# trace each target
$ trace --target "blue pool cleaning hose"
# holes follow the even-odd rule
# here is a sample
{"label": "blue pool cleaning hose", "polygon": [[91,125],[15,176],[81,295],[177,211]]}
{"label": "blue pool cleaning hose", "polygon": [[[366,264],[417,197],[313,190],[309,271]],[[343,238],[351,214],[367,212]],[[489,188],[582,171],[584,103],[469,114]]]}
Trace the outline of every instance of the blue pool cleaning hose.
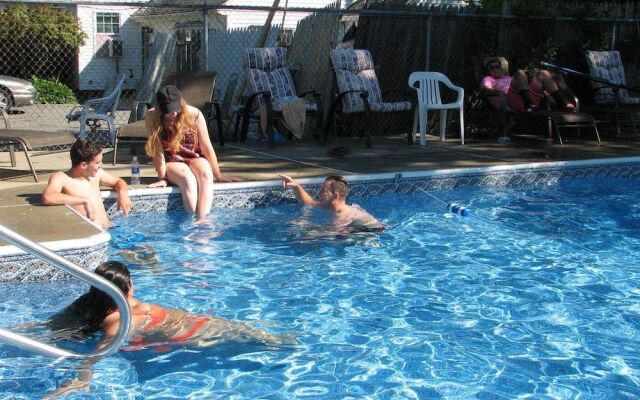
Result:
{"label": "blue pool cleaning hose", "polygon": [[[428,195],[446,206],[448,212],[464,217],[470,216],[470,212],[467,208],[456,203],[447,203],[437,197],[429,192],[421,188],[419,188],[422,192]],[[402,174],[399,173],[395,175],[395,181],[396,187],[400,179],[402,179]]]}
{"label": "blue pool cleaning hose", "polygon": [[455,203],[449,203],[447,206],[448,211],[454,214],[465,217],[470,215],[469,210],[466,208]]}

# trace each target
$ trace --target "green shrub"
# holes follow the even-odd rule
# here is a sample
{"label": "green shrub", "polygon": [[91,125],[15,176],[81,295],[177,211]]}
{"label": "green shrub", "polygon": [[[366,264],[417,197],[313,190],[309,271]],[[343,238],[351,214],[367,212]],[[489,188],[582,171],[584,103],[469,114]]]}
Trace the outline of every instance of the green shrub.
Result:
{"label": "green shrub", "polygon": [[36,89],[38,93],[37,103],[42,104],[77,104],[78,101],[72,90],[64,84],[56,81],[38,78],[34,76],[30,80]]}

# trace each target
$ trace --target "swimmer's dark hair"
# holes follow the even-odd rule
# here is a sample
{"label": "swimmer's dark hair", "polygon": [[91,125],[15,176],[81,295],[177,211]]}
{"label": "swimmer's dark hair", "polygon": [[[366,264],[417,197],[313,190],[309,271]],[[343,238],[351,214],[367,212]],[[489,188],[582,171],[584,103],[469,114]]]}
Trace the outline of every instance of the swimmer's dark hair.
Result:
{"label": "swimmer's dark hair", "polygon": [[[103,291],[92,286],[89,291],[73,302],[68,308],[69,311],[84,319],[87,323],[86,333],[94,332],[100,330],[102,322],[108,315],[117,310],[116,302]],[[109,261],[103,263],[96,268],[94,272],[112,283],[116,286],[127,296],[131,289],[132,285],[131,276],[129,270],[123,263],[115,261]]]}
{"label": "swimmer's dark hair", "polygon": [[72,163],[72,168],[78,165],[82,162],[89,162],[95,157],[102,152],[103,149],[101,145],[87,140],[78,139],[73,145],[70,150],[70,156]]}
{"label": "swimmer's dark hair", "polygon": [[341,176],[337,175],[332,175],[334,176],[329,176],[324,180],[332,182],[332,187],[333,191],[337,192],[346,199],[348,195],[349,189],[349,185],[345,178]]}

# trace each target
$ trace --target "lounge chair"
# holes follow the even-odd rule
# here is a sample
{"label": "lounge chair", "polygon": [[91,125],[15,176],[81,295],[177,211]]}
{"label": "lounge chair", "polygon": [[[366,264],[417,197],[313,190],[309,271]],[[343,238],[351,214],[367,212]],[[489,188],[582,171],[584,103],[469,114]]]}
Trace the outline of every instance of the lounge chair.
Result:
{"label": "lounge chair", "polygon": [[[501,108],[497,110],[486,100],[486,108],[495,112],[499,113],[502,131],[502,136],[510,136],[509,127],[512,119],[544,120],[547,124],[548,137],[552,139],[554,131],[560,145],[564,143],[560,131],[561,129],[572,128],[578,129],[585,127],[589,127],[593,129],[598,143],[601,141],[595,119],[590,113],[580,112],[580,105],[579,100],[573,93],[564,81],[561,75],[554,74],[554,78],[559,88],[566,97],[571,97],[576,111],[556,111],[552,110],[548,101],[546,110],[521,112],[508,107],[506,95],[500,93],[501,103]],[[477,76],[480,81],[484,73],[487,58],[483,59],[475,57],[474,61]],[[499,57],[504,74],[509,74],[509,65],[507,60],[503,57]],[[481,95],[487,100],[491,96],[497,96],[483,94],[483,88],[480,88]]]}
{"label": "lounge chair", "polygon": [[[315,115],[317,119],[317,136],[320,137],[322,129],[322,111],[320,105],[320,94],[314,91],[305,92],[298,95],[296,91],[291,71],[291,67],[287,62],[287,48],[276,47],[278,48],[247,48],[242,51],[242,64],[246,69],[249,92],[242,111],[243,119],[241,135],[241,141],[246,140],[250,117],[257,117],[260,107],[264,106],[266,110],[266,124],[265,133],[267,137],[269,147],[275,147],[275,123],[279,120],[284,120],[283,111],[286,107],[290,107],[295,101],[303,100],[310,95],[312,101],[304,101],[305,116],[310,115]],[[294,130],[292,126],[289,130]]]}
{"label": "lounge chair", "polygon": [[19,145],[24,153],[35,182],[39,181],[31,160],[30,152],[38,150],[45,152],[55,152],[65,150],[77,140],[72,134],[65,132],[50,132],[19,129],[11,129],[10,123],[4,110],[0,109],[0,116],[4,122],[5,129],[0,129],[0,145],[7,145],[9,149],[12,168],[16,166],[15,150],[15,146]]}
{"label": "lounge chair", "polygon": [[628,119],[634,134],[640,133],[636,125],[640,123],[640,88],[632,88],[627,85],[624,68],[619,51],[586,51],[586,59],[589,67],[590,75],[594,78],[591,83],[595,96],[595,107],[591,110],[595,113],[605,114],[614,118],[616,126],[616,136],[620,137],[621,129],[620,122],[621,118]]}
{"label": "lounge chair", "polygon": [[[332,49],[330,56],[337,84],[338,92],[331,104],[328,115],[328,120],[326,124],[325,139],[330,130],[335,136],[336,114],[340,113],[347,114],[363,114],[366,120],[373,113],[407,112],[412,110],[413,105],[410,101],[384,102],[370,52],[366,50],[342,49]],[[365,135],[365,144],[367,148],[372,148],[372,139],[368,129]],[[409,144],[413,142],[413,135],[409,133],[408,140]]]}
{"label": "lounge chair", "polygon": [[84,105],[77,106],[72,109],[66,117],[69,122],[79,120],[80,128],[79,138],[83,139],[87,139],[87,129],[88,127],[92,135],[89,139],[96,140],[93,136],[95,136],[97,128],[101,126],[100,121],[106,121],[110,134],[109,139],[111,144],[115,144],[116,136],[115,115],[125,80],[125,74],[119,74],[116,78],[114,87],[109,93],[103,97],[86,101]]}
{"label": "lounge chair", "polygon": [[[201,71],[197,72],[186,72],[171,74],[163,83],[177,86],[180,90],[183,96],[189,104],[201,110],[206,120],[209,133],[212,143],[214,142],[212,131],[213,131],[211,122],[216,119],[216,126],[218,134],[218,141],[220,146],[224,146],[224,139],[220,105],[213,100],[216,78],[217,73],[208,71]],[[117,129],[117,133],[114,148],[114,153],[113,164],[115,165],[117,158],[117,151],[119,139],[125,138],[135,141],[146,140],[148,136],[144,124],[144,119],[147,109],[152,106],[150,103],[137,101],[132,105],[132,112],[129,123],[121,126]]]}

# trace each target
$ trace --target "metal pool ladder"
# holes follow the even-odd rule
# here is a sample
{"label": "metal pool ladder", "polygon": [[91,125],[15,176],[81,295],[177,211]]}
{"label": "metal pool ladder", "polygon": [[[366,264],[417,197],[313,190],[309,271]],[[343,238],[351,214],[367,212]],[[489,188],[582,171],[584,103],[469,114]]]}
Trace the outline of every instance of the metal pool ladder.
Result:
{"label": "metal pool ladder", "polygon": [[114,338],[104,347],[87,354],[81,354],[59,348],[0,328],[0,339],[19,348],[43,355],[55,357],[84,358],[105,356],[117,351],[128,334],[131,322],[131,313],[128,303],[121,290],[112,283],[101,277],[73,263],[32,241],[1,225],[0,226],[0,239],[3,239],[28,253],[36,256],[46,261],[56,267],[75,276],[110,295],[115,301],[121,316],[118,330]]}

